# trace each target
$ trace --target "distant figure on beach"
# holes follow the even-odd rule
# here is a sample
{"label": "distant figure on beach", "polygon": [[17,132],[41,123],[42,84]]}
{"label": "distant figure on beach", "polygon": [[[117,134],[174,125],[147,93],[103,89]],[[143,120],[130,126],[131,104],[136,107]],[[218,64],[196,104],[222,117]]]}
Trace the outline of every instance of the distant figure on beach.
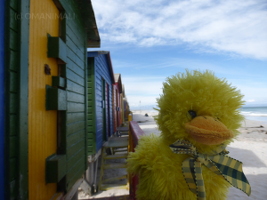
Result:
{"label": "distant figure on beach", "polygon": [[146,112],[145,116],[148,117],[149,116]]}

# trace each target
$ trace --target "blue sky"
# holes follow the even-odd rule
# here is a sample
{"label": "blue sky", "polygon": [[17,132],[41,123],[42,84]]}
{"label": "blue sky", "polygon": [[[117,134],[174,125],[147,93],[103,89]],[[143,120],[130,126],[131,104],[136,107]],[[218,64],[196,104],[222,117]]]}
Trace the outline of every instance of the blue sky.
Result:
{"label": "blue sky", "polygon": [[151,1],[143,0],[92,0],[97,24],[101,39],[101,48],[88,50],[101,50],[110,51],[114,73],[120,73],[131,109],[149,109],[156,104],[156,100],[162,92],[162,84],[168,76],[174,75],[187,69],[203,71],[207,69],[213,71],[216,76],[227,79],[229,83],[241,90],[247,105],[267,105],[267,0],[261,0],[155,0]]}

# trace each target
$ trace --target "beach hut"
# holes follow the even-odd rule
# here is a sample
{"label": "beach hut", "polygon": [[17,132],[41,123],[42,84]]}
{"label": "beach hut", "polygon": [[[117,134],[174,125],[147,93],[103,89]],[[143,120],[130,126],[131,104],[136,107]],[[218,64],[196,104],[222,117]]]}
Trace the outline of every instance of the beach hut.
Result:
{"label": "beach hut", "polygon": [[86,135],[87,131],[86,74],[87,58],[86,53],[88,47],[100,47],[100,41],[93,10],[90,0],[57,0],[49,1],[26,0],[20,1],[6,1],[6,13],[8,17],[5,26],[7,35],[6,40],[5,52],[7,52],[5,66],[5,97],[6,101],[5,120],[5,167],[7,175],[5,181],[5,199],[20,199],[41,200],[62,198],[69,199],[75,198],[77,188],[81,185],[83,175],[87,167],[87,150]]}
{"label": "beach hut", "polygon": [[86,53],[88,47],[99,47],[100,41],[92,8],[91,1],[87,0],[66,1],[58,0],[50,1],[31,1],[30,12],[33,16],[38,16],[39,13],[46,13],[49,15],[44,18],[32,18],[30,24],[30,34],[29,99],[29,141],[34,141],[29,143],[29,199],[50,199],[54,194],[64,195],[66,199],[71,199],[77,191],[77,189],[83,180],[82,177],[87,167],[87,145],[86,141],[87,125],[87,117],[86,112],[87,108],[86,89],[86,72],[87,60]]}
{"label": "beach hut", "polygon": [[91,186],[96,185],[96,180],[97,164],[98,156],[100,155],[102,146],[114,132],[112,99],[113,95],[113,84],[115,83],[113,69],[110,54],[108,51],[95,51],[87,53],[87,57],[88,67],[87,71],[88,93],[88,120],[87,139],[89,162],[89,167],[87,175],[87,180]]}
{"label": "beach hut", "polygon": [[113,86],[113,105],[114,123],[114,132],[116,132],[118,127],[122,125],[122,105],[123,105],[121,100],[122,88],[121,74],[114,74],[115,80],[115,84]]}
{"label": "beach hut", "polygon": [[4,75],[4,34],[5,26],[4,28],[5,20],[4,22],[5,17],[4,12],[5,14],[5,2],[1,0],[0,5],[0,53],[0,188],[2,188],[0,191],[0,199],[5,199],[4,196],[4,181],[5,176],[4,167],[4,142],[5,138],[4,131],[5,126],[4,121],[5,120],[4,115],[4,110],[5,106],[4,101],[5,97],[4,90],[5,90],[4,85],[5,76]]}

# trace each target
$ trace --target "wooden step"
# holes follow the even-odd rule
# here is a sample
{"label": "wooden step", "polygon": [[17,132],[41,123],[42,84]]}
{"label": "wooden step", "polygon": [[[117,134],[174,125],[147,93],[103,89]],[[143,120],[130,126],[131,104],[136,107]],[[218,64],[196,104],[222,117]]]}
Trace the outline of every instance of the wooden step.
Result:
{"label": "wooden step", "polygon": [[127,179],[128,175],[127,177],[127,174],[117,177],[114,177],[106,179],[103,179],[102,182],[104,183],[105,182],[109,182],[117,180],[126,179]]}
{"label": "wooden step", "polygon": [[100,186],[100,190],[104,190],[115,189],[124,189],[129,190],[129,184],[103,184]]}
{"label": "wooden step", "polygon": [[128,154],[129,153],[123,153],[119,154],[109,155],[104,155],[104,159],[106,160],[111,159],[118,159],[127,158]]}
{"label": "wooden step", "polygon": [[122,168],[126,168],[126,163],[108,163],[110,164],[105,164],[103,165],[103,169],[111,169]]}
{"label": "wooden step", "polygon": [[114,148],[127,147],[128,145],[128,138],[114,137],[110,138],[103,146],[103,147],[108,148]]}
{"label": "wooden step", "polygon": [[114,153],[123,152],[128,152],[128,148],[114,148],[113,151]]}

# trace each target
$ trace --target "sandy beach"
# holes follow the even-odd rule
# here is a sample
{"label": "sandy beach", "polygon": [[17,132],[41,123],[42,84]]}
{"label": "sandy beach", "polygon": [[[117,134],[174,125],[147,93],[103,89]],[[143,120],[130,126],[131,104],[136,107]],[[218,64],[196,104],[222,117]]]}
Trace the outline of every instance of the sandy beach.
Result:
{"label": "sandy beach", "polygon": [[[267,133],[267,122],[255,121],[249,120],[245,120],[239,130],[241,134],[226,148],[230,152],[229,156],[243,162],[243,170],[247,178],[250,183],[252,190],[251,196],[247,196],[241,191],[235,188],[230,188],[228,196],[228,200],[267,200]],[[139,125],[146,135],[153,133],[154,134],[159,135],[160,133],[155,122],[153,117],[158,114],[156,111],[147,111],[143,110],[141,111],[133,111],[133,120],[138,122]],[[114,190],[101,191],[93,196],[89,197],[85,195],[79,194],[79,199],[87,199],[89,198],[94,199],[106,197],[119,196],[130,194],[127,190],[119,189],[112,189]],[[115,174],[106,174],[106,176],[113,175]],[[146,113],[149,116],[145,116]]]}

